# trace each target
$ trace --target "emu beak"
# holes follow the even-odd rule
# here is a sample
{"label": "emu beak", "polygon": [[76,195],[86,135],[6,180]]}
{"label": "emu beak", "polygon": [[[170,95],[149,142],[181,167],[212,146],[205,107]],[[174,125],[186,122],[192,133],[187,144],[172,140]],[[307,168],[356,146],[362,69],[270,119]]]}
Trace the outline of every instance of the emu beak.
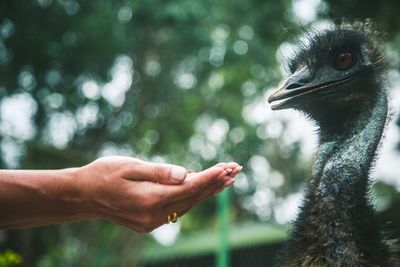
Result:
{"label": "emu beak", "polygon": [[271,106],[272,110],[277,110],[291,108],[295,106],[295,104],[293,100],[308,90],[307,86],[311,80],[311,75],[309,70],[306,65],[291,75],[278,90],[277,90],[269,97],[268,101],[271,105],[274,102],[279,101],[279,102]]}

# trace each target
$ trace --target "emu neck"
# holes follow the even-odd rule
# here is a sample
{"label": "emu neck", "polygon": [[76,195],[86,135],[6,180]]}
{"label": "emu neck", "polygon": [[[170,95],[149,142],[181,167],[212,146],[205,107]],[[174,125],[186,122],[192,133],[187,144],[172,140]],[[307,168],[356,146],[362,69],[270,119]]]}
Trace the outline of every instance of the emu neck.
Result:
{"label": "emu neck", "polygon": [[[319,186],[315,190],[322,196],[328,195],[332,196],[345,190],[352,196],[348,201],[354,200],[358,197],[365,198],[366,192],[368,185],[368,175],[376,154],[376,151],[381,139],[386,122],[387,114],[387,97],[385,91],[383,90],[377,94],[375,102],[371,105],[365,105],[354,117],[350,118],[339,127],[335,130],[325,131],[321,128],[320,144],[315,159],[313,167],[313,177],[311,182],[313,186]],[[349,117],[353,114],[347,114]]]}
{"label": "emu neck", "polygon": [[292,239],[289,243],[284,256],[287,266],[388,266],[388,250],[383,240],[380,228],[368,199],[369,180],[368,175],[385,126],[387,114],[387,102],[386,93],[382,89],[374,100],[373,104],[367,105],[360,111],[335,131],[325,131],[321,128],[320,144],[313,167],[313,176],[309,184],[300,214],[294,224]]}

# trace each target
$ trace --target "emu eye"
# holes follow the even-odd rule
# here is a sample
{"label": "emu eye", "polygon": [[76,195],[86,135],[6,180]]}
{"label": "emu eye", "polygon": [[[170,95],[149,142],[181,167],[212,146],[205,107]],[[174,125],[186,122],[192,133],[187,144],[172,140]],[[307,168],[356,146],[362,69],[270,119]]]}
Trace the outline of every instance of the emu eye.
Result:
{"label": "emu eye", "polygon": [[334,67],[339,70],[347,70],[352,66],[354,61],[352,53],[348,52],[344,52],[337,55],[334,60]]}

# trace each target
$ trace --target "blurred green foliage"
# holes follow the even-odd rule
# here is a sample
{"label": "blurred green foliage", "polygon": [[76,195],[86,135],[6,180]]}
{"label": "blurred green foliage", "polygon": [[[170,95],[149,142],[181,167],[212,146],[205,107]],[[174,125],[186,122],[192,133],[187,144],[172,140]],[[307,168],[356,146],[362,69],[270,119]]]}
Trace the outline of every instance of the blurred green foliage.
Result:
{"label": "blurred green foliage", "polygon": [[21,255],[11,250],[5,250],[7,251],[0,252],[0,267],[10,267],[19,265],[22,263],[22,259]]}
{"label": "blurred green foliage", "polygon": [[[277,120],[266,105],[265,93],[276,85],[282,77],[280,46],[282,42],[293,42],[301,32],[299,24],[313,24],[316,19],[349,19],[372,17],[388,35],[388,49],[398,58],[395,48],[399,19],[395,10],[400,5],[396,1],[369,3],[358,1],[316,1],[315,18],[303,22],[296,14],[296,0],[272,1],[247,0],[225,1],[186,1],[178,0],[118,1],[36,0],[22,1],[2,0],[0,4],[0,144],[1,155],[0,168],[60,168],[82,165],[102,155],[115,154],[135,156],[154,161],[164,161],[183,165],[196,171],[221,161],[236,161],[244,165],[244,174],[238,177],[232,210],[232,222],[238,223],[255,220],[278,222],[274,207],[285,205],[290,196],[299,192],[309,174],[310,157],[303,152],[301,140],[283,134],[289,122],[284,118]],[[101,222],[78,223],[7,232],[7,241],[0,245],[16,249],[22,253],[26,266],[132,266],[145,238],[113,225]],[[208,200],[181,219],[181,233],[215,226],[215,200]],[[398,191],[382,186],[377,195],[396,195]],[[10,115],[5,111],[12,103],[14,108]],[[399,61],[393,60],[393,68],[399,68]],[[301,129],[291,129],[292,133]]]}

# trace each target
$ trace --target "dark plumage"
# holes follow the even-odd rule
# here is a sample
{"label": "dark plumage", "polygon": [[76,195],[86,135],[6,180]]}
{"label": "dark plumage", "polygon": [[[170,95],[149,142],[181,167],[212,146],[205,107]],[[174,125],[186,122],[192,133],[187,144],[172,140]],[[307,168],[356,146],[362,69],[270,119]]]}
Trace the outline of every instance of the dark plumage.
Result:
{"label": "dark plumage", "polygon": [[396,266],[388,244],[384,238],[368,196],[370,186],[369,173],[374,161],[387,120],[387,96],[385,86],[386,65],[379,44],[375,39],[375,33],[369,22],[337,26],[332,29],[309,34],[307,45],[303,43],[293,59],[289,60],[288,69],[290,75],[282,87],[275,92],[268,100],[273,103],[272,110],[294,108],[308,115],[319,127],[319,145],[313,165],[312,176],[308,184],[305,198],[302,204],[300,214],[294,223],[291,238],[281,256],[279,266]]}

